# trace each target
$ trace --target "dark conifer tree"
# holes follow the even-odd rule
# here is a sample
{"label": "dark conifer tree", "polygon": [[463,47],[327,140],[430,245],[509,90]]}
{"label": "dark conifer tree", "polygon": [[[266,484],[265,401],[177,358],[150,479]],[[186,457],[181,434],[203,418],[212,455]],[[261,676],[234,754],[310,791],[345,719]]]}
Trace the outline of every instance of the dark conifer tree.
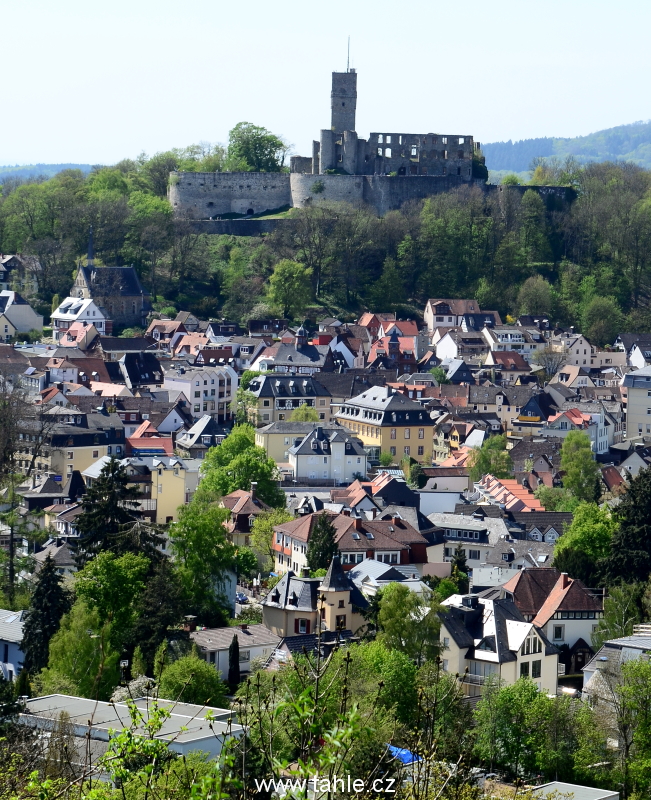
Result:
{"label": "dark conifer tree", "polygon": [[62,585],[63,578],[57,571],[54,561],[48,554],[38,574],[23,628],[22,650],[24,655],[23,671],[34,674],[47,666],[50,640],[59,628],[62,616],[70,610],[71,600],[69,594]]}
{"label": "dark conifer tree", "polygon": [[[152,674],[155,653],[163,641],[170,638],[169,628],[176,627],[182,621],[185,611],[184,604],[185,600],[182,586],[177,573],[168,558],[164,557],[153,568],[153,572],[136,604],[137,617],[130,638],[133,646],[139,645],[149,674]],[[179,639],[178,634],[174,638]]]}
{"label": "dark conifer tree", "polygon": [[111,459],[102,469],[99,476],[89,488],[82,501],[82,513],[76,518],[76,526],[80,536],[79,548],[76,559],[79,569],[101,551],[108,550],[120,555],[130,552],[152,556],[156,545],[163,539],[147,526],[137,524],[137,502],[140,492],[136,487],[129,485],[129,477],[124,466],[116,459]]}
{"label": "dark conifer tree", "polygon": [[234,692],[239,684],[240,680],[239,642],[237,635],[234,634],[233,638],[229,647],[229,658],[228,681],[231,692]]}
{"label": "dark conifer tree", "polygon": [[605,566],[606,575],[611,583],[647,582],[651,573],[651,467],[640,471],[636,477],[631,480],[616,513],[620,523],[612,538],[610,555]]}
{"label": "dark conifer tree", "polygon": [[306,556],[310,570],[328,569],[334,555],[338,554],[338,548],[335,540],[336,530],[329,517],[325,512],[321,512],[318,516],[311,533]]}

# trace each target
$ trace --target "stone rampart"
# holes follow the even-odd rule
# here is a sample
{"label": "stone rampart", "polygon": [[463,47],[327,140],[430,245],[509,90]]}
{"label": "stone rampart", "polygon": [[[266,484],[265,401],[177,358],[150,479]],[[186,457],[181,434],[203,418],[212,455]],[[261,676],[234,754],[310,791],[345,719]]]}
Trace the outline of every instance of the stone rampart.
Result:
{"label": "stone rampart", "polygon": [[176,216],[192,219],[207,219],[225,214],[255,214],[273,209],[277,209],[291,204],[290,185],[290,175],[286,173],[255,173],[251,172],[229,173],[210,173],[172,172],[168,196]]}

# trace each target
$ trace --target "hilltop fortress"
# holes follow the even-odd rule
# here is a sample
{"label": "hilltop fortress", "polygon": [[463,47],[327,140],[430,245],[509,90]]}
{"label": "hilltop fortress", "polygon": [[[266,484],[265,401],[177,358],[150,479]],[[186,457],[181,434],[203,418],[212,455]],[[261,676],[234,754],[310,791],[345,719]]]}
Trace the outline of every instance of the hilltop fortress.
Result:
{"label": "hilltop fortress", "polygon": [[[232,172],[213,173],[171,172],[168,196],[176,216],[207,223],[198,227],[207,232],[234,233],[233,227],[241,228],[238,233],[260,233],[272,228],[276,220],[248,220],[245,232],[240,225],[210,222],[228,215],[230,223],[242,221],[233,219],[234,214],[245,217],[289,207],[304,207],[324,201],[341,201],[370,205],[381,216],[411,200],[417,200],[464,185],[471,185],[500,190],[504,187],[486,187],[487,175],[479,144],[469,135],[418,134],[395,132],[372,132],[366,140],[356,134],[357,72],[352,68],[346,72],[332,72],[331,127],[321,130],[319,140],[313,142],[312,156],[291,156],[289,173]],[[545,192],[565,201],[566,190],[545,186]]]}

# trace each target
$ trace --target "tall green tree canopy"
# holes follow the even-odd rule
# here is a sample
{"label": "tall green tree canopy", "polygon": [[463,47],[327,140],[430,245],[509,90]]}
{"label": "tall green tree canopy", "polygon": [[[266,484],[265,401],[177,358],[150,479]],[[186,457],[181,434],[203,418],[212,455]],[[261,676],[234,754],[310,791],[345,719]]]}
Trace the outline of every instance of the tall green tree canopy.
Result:
{"label": "tall green tree canopy", "polygon": [[561,469],[563,473],[563,486],[568,489],[580,500],[591,502],[597,499],[600,493],[599,488],[599,469],[593,454],[590,438],[583,431],[573,430],[568,433],[563,442],[561,449]]}
{"label": "tall green tree canopy", "polygon": [[228,573],[235,568],[235,547],[228,541],[225,523],[230,517],[229,509],[201,502],[195,498],[190,504],[180,509],[178,521],[170,527],[170,538],[179,576],[185,592],[191,612],[200,618],[204,625],[222,625],[228,614],[224,592]]}
{"label": "tall green tree canopy", "polygon": [[277,468],[273,459],[268,458],[264,448],[254,445],[255,432],[251,425],[241,425],[235,427],[220,445],[209,450],[202,465],[204,476],[200,484],[197,496],[204,501],[216,499],[238,489],[249,491],[252,482],[257,482],[257,493],[261,500],[273,507],[285,507],[285,496],[278,486]]}
{"label": "tall green tree canopy", "polygon": [[268,299],[272,307],[277,309],[283,318],[293,318],[301,313],[309,302],[312,296],[311,279],[312,272],[311,268],[298,262],[287,259],[282,259],[275,265],[273,273],[269,279],[269,286]]}
{"label": "tall green tree canopy", "polygon": [[206,705],[223,708],[226,701],[226,688],[214,666],[195,655],[188,655],[180,658],[166,666],[163,670],[160,681],[159,690],[160,697],[176,702],[193,703],[201,706]]}
{"label": "tall green tree canopy", "polygon": [[438,613],[441,608],[437,598],[434,594],[426,598],[415,593],[402,583],[391,583],[383,590],[378,619],[379,631],[378,638],[387,648],[402,651],[417,664],[421,664],[425,661],[434,660],[440,652],[440,643],[439,639],[440,623]]}
{"label": "tall green tree canopy", "polygon": [[484,441],[481,447],[473,449],[469,460],[470,466],[469,475],[473,481],[479,481],[485,474],[490,474],[497,478],[507,478],[512,475],[513,467],[510,455],[506,449],[506,434],[493,436]]}
{"label": "tall green tree canopy", "polygon": [[248,122],[239,122],[229,133],[228,157],[233,167],[241,170],[261,172],[278,172],[282,169],[289,146],[283,139],[264,128]]}

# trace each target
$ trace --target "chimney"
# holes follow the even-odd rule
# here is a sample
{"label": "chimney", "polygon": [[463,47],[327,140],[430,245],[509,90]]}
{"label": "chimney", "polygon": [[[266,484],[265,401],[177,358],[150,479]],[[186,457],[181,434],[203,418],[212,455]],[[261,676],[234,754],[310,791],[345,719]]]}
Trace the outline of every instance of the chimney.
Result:
{"label": "chimney", "polygon": [[250,487],[251,495],[251,499],[254,500],[256,499],[257,488],[258,484],[254,481],[255,482],[251,482],[251,489]]}
{"label": "chimney", "polygon": [[245,623],[243,623],[239,625],[239,628],[244,632],[246,632],[248,629],[248,625]]}
{"label": "chimney", "polygon": [[569,578],[568,573],[561,573],[561,589],[565,589],[569,586],[570,582]]}
{"label": "chimney", "polygon": [[349,517],[351,516],[351,512],[349,508],[346,508],[342,510],[342,514],[345,516]]}
{"label": "chimney", "polygon": [[301,570],[301,577],[304,578],[310,578],[310,571],[309,567],[303,567]]}
{"label": "chimney", "polygon": [[186,615],[184,618],[184,623],[183,627],[184,631],[188,632],[192,632],[196,631],[197,627],[196,620],[196,616],[192,615]]}
{"label": "chimney", "polygon": [[355,517],[354,520],[354,527],[356,531],[361,531],[363,527],[361,517]]}

